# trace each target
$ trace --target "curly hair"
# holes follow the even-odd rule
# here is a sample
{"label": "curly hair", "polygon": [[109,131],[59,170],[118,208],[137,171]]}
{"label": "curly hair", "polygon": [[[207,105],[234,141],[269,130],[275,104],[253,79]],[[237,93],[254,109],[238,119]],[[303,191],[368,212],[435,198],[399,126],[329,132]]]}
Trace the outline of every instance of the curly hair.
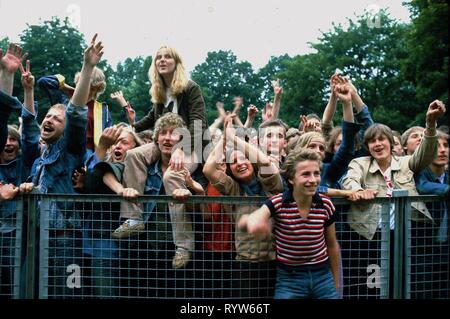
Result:
{"label": "curly hair", "polygon": [[166,127],[172,126],[176,128],[187,128],[185,123],[181,117],[177,114],[169,112],[162,116],[156,121],[153,134],[153,141],[157,142],[158,140],[159,135],[160,131],[164,129]]}

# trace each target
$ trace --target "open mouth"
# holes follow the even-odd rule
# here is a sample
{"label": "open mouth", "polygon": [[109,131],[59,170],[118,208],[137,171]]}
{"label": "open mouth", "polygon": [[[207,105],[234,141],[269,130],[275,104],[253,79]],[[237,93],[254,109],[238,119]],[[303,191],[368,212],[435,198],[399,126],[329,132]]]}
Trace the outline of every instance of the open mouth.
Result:
{"label": "open mouth", "polygon": [[117,158],[121,158],[122,156],[122,152],[120,151],[116,151],[118,150],[114,151],[114,156]]}
{"label": "open mouth", "polygon": [[43,132],[46,133],[52,133],[55,129],[53,127],[49,126],[44,126],[43,128]]}
{"label": "open mouth", "polygon": [[14,148],[10,147],[5,147],[3,151],[5,152],[3,153],[9,154],[13,154],[14,152]]}
{"label": "open mouth", "polygon": [[244,167],[239,167],[237,170],[238,173],[240,173],[244,172],[248,170],[246,166],[242,166]]}

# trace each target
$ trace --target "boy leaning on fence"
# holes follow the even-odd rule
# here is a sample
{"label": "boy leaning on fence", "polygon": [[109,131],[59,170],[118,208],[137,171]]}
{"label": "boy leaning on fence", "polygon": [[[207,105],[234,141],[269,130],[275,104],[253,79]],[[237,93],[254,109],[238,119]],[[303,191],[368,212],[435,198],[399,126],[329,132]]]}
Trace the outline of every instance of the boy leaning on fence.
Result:
{"label": "boy leaning on fence", "polygon": [[290,185],[286,191],[267,200],[263,206],[249,215],[244,215],[239,222],[238,227],[258,236],[268,236],[271,232],[271,223],[269,219],[273,218],[273,225],[277,254],[277,279],[274,298],[279,299],[305,298],[324,299],[335,299],[339,298],[337,290],[339,286],[339,245],[336,238],[335,225],[336,218],[334,206],[329,198],[317,192],[321,177],[320,178],[321,157],[315,152],[308,149],[301,149],[293,151],[287,156],[282,173]]}

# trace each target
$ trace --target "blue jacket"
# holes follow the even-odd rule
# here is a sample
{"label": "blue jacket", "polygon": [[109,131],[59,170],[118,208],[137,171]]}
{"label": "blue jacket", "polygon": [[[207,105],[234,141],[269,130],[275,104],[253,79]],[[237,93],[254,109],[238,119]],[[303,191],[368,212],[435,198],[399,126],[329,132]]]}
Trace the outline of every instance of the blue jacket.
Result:
{"label": "blue jacket", "polygon": [[323,164],[321,172],[321,181],[320,185],[332,188],[340,188],[339,181],[346,173],[350,162],[354,157],[355,149],[354,142],[355,136],[358,132],[360,128],[360,124],[342,121],[342,143],[339,148],[339,149],[333,157],[331,162]]}
{"label": "blue jacket", "polygon": [[[45,194],[49,193],[58,194],[75,194],[72,184],[72,172],[76,169],[84,165],[83,159],[86,152],[86,135],[87,113],[87,107],[76,107],[69,103],[66,110],[66,124],[63,136],[55,143],[47,146],[43,153],[38,160],[31,173],[32,181],[38,188],[41,193]],[[50,210],[50,222],[53,227],[63,227],[68,220],[59,209],[64,208],[65,214],[71,214],[70,203],[58,203],[59,210],[54,202],[50,203],[43,203],[52,206],[43,208]],[[41,202],[41,212],[43,207]]]}
{"label": "blue jacket", "polygon": [[[28,112],[28,110],[23,106],[21,116],[23,121],[21,139],[21,154],[18,155],[17,158],[10,162],[5,164],[0,164],[0,181],[6,184],[10,183],[17,186],[26,181],[27,178],[30,173],[31,167],[34,161],[39,155],[39,141],[40,131],[36,121],[36,116]],[[5,218],[12,216],[16,209],[16,202],[12,200],[13,201],[6,201],[0,202],[0,217]]]}
{"label": "blue jacket", "polygon": [[[165,193],[163,183],[163,174],[159,160],[154,163],[150,164],[147,169],[147,178],[145,184],[144,191],[144,195],[159,195]],[[156,202],[152,201],[145,203],[143,217],[144,221],[148,221],[149,216],[156,206]]]}
{"label": "blue jacket", "polygon": [[[415,176],[416,187],[419,193],[419,194],[448,196],[449,192],[449,172],[445,170],[444,183],[440,183],[439,177],[435,175],[429,167],[427,167]],[[426,204],[434,220],[439,222],[435,236],[436,242],[445,242],[449,236],[449,230],[450,228],[448,224],[449,218],[448,205],[446,200],[438,202],[426,203]]]}

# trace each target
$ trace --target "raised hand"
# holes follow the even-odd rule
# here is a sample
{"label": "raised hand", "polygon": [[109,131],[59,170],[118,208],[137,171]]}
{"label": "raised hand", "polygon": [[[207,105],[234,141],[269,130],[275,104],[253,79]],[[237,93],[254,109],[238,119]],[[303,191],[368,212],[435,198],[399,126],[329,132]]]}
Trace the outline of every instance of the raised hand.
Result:
{"label": "raised hand", "polygon": [[84,55],[84,61],[86,65],[93,67],[95,67],[98,63],[103,55],[104,54],[103,49],[104,48],[101,41],[97,43],[96,44],[97,34],[95,34],[91,41],[91,43],[89,47],[85,50]]}
{"label": "raised hand", "polygon": [[3,57],[3,51],[0,48],[0,70],[2,70],[9,73],[15,73],[19,68],[28,55],[28,53],[22,54],[22,49],[19,45],[11,43],[10,43],[6,53]]}
{"label": "raised hand", "polygon": [[273,88],[275,97],[278,97],[282,95],[283,91],[282,87],[280,87],[280,79],[275,80],[277,81],[271,81],[271,84]]}
{"label": "raised hand", "polygon": [[436,123],[438,118],[442,116],[443,116],[446,111],[446,109],[445,105],[442,101],[438,100],[436,100],[429,104],[428,110],[426,114],[426,123],[427,127],[434,128],[436,127]]}
{"label": "raised hand", "polygon": [[346,103],[351,103],[352,99],[351,92],[349,85],[347,84],[343,81],[343,82],[336,85],[335,84],[334,93],[341,101],[341,102]]}
{"label": "raised hand", "polygon": [[224,103],[219,101],[217,102],[216,103],[216,107],[218,111],[220,117],[223,119],[226,117],[226,113],[224,109]]}
{"label": "raised hand", "polygon": [[134,125],[136,118],[136,113],[135,111],[129,103],[126,104],[125,109],[127,113],[127,118],[129,122],[129,124]]}
{"label": "raised hand", "polygon": [[35,79],[30,70],[30,62],[28,59],[26,62],[26,68],[24,69],[22,64],[19,65],[22,75],[22,85],[25,90],[32,90],[34,89]]}
{"label": "raised hand", "polygon": [[105,129],[102,133],[100,137],[98,147],[101,147],[107,150],[108,149],[113,145],[114,145],[121,134],[122,132],[123,127],[119,127],[113,126]]}
{"label": "raised hand", "polygon": [[255,118],[259,112],[259,111],[255,105],[251,104],[248,108],[247,110],[248,112],[248,117],[253,118]]}
{"label": "raised hand", "polygon": [[262,116],[263,122],[267,121],[271,119],[272,119],[273,115],[273,104],[269,103],[266,103],[266,105],[264,109],[263,110]]}
{"label": "raised hand", "polygon": [[111,93],[110,97],[118,103],[123,107],[126,107],[128,103],[127,102],[123,95],[122,91],[118,91]]}

